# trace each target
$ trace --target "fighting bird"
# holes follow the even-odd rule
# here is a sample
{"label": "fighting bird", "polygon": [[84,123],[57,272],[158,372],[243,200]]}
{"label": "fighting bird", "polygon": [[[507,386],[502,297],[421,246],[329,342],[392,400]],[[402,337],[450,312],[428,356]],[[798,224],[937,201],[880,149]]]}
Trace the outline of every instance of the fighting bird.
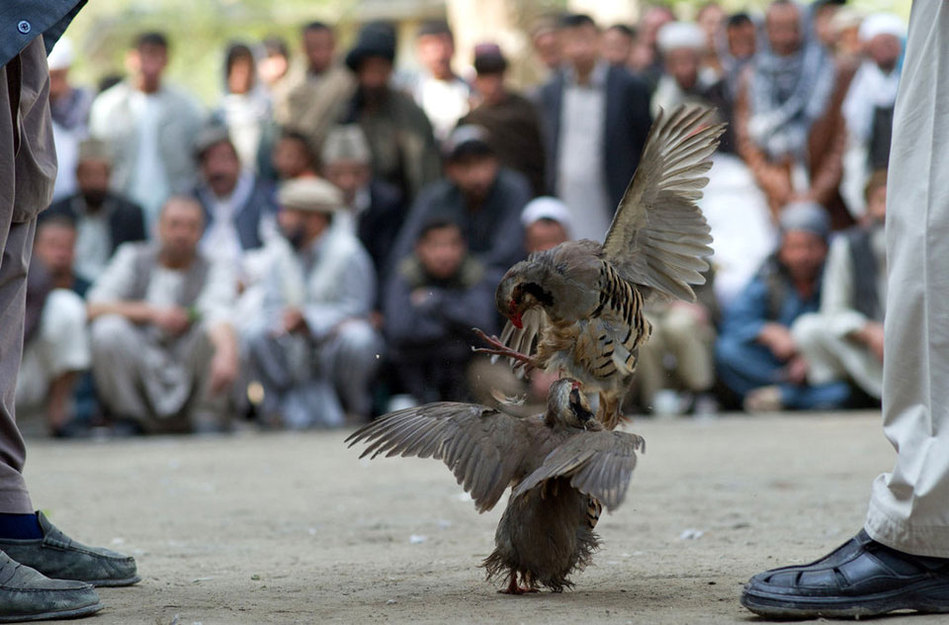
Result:
{"label": "fighting bird", "polygon": [[489,582],[506,577],[508,585],[499,592],[514,594],[537,591],[540,584],[557,593],[572,585],[567,576],[586,567],[600,543],[594,529],[601,505],[612,511],[623,502],[636,460],[636,451],[644,449],[644,440],[636,434],[604,430],[593,414],[578,381],[564,378],[554,382],[549,391],[546,413],[532,417],[518,417],[481,405],[451,402],[438,402],[390,413],[360,428],[346,439],[350,446],[362,441],[368,445],[360,457],[395,456],[442,459],[474,501],[479,513],[493,508],[510,485],[513,489],[496,531],[494,550],[483,562]]}
{"label": "fighting bird", "polygon": [[701,273],[709,267],[706,258],[712,254],[710,228],[696,203],[709,179],[703,176],[711,167],[711,158],[726,124],[712,124],[713,109],[695,106],[680,106],[666,117],[661,110],[649,132],[638,167],[625,192],[603,243],[587,240],[569,241],[545,251],[535,253],[509,269],[496,289],[496,308],[508,319],[500,338],[474,330],[491,347],[475,350],[511,358],[515,367],[538,368],[580,380],[588,391],[599,393],[598,419],[610,430],[622,420],[621,403],[637,363],[638,347],[648,340],[651,328],[643,313],[644,301],[651,297],[675,297],[691,301],[696,297],[690,285],[705,283]]}

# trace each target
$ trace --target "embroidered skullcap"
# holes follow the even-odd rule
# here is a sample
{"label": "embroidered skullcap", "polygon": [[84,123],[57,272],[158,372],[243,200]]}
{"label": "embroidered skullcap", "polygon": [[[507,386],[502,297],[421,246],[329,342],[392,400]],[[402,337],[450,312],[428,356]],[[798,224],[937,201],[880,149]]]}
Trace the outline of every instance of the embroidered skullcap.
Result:
{"label": "embroidered skullcap", "polygon": [[675,49],[686,48],[702,52],[706,47],[706,38],[704,32],[697,24],[689,22],[670,22],[661,27],[657,35],[657,44],[661,52],[668,52]]}
{"label": "embroidered skullcap", "polygon": [[572,219],[568,208],[564,202],[557,198],[548,196],[542,196],[534,199],[526,204],[521,213],[521,222],[526,227],[539,220],[545,219],[555,221],[562,225],[570,239],[572,228]]}
{"label": "embroidered skullcap", "polygon": [[891,35],[901,39],[905,38],[907,31],[905,23],[897,15],[889,13],[877,13],[868,16],[862,23],[858,32],[859,39],[863,42],[867,42],[879,35]]}

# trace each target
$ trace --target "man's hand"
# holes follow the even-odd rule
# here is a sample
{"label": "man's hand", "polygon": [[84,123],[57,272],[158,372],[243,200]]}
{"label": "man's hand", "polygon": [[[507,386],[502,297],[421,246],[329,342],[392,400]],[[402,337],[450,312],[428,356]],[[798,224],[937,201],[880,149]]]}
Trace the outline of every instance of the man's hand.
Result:
{"label": "man's hand", "polygon": [[307,326],[302,311],[298,308],[292,307],[286,309],[283,314],[282,321],[282,329],[284,333],[290,334],[307,330]]}
{"label": "man's hand", "polygon": [[210,392],[214,395],[218,395],[228,390],[237,378],[238,372],[238,359],[235,351],[227,349],[217,349],[210,363]]}
{"label": "man's hand", "polygon": [[781,361],[787,361],[797,354],[797,347],[789,328],[777,323],[767,323],[762,329],[758,336],[758,341],[767,347],[773,353],[775,357]]}
{"label": "man's hand", "polygon": [[189,314],[185,308],[178,306],[152,309],[151,317],[151,323],[168,333],[175,336],[183,334],[190,326]]}
{"label": "man's hand", "polygon": [[809,366],[807,362],[802,356],[799,355],[792,358],[787,365],[785,369],[787,381],[793,384],[800,385],[804,385],[806,381]]}
{"label": "man's hand", "polygon": [[856,334],[857,339],[868,347],[872,354],[881,362],[883,362],[884,354],[884,328],[883,324],[876,322],[868,322]]}

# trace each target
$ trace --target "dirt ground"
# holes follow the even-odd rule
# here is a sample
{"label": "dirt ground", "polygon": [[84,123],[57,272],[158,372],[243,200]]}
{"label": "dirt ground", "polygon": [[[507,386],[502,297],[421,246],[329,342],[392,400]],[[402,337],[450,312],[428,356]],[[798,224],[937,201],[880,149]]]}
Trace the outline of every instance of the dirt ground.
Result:
{"label": "dirt ground", "polygon": [[[27,474],[35,504],[71,537],[135,554],[144,581],[132,588],[99,590],[107,609],[86,622],[104,624],[206,625],[255,623],[581,623],[704,624],[757,622],[737,601],[743,583],[760,569],[813,559],[848,539],[861,526],[871,480],[894,459],[875,413],[794,416],[728,416],[713,420],[643,420],[629,427],[647,438],[647,453],[639,461],[624,508],[602,518],[598,529],[604,544],[592,567],[574,577],[575,590],[515,597],[497,594],[484,580],[479,563],[492,549],[493,533],[503,505],[480,516],[440,461],[399,458],[362,461],[341,443],[348,432],[242,433],[231,436],[66,443],[31,439]],[[945,622],[938,617],[912,617],[913,624]],[[897,616],[886,623],[910,621]]]}

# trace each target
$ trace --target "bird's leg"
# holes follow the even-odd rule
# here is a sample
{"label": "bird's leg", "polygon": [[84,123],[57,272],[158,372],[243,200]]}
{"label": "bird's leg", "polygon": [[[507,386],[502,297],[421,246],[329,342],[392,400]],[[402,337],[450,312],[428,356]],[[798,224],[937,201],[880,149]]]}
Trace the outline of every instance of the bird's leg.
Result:
{"label": "bird's leg", "polygon": [[519,595],[529,593],[538,592],[538,590],[529,586],[523,587],[519,586],[517,579],[517,572],[512,570],[510,574],[510,579],[507,588],[499,590],[497,591],[502,594]]}
{"label": "bird's leg", "polygon": [[535,367],[534,360],[530,357],[505,345],[497,336],[489,336],[478,328],[473,328],[472,330],[476,336],[492,347],[488,348],[473,348],[474,352],[501,356],[510,358],[515,360],[515,368],[520,367],[524,367],[525,371],[529,371]]}

